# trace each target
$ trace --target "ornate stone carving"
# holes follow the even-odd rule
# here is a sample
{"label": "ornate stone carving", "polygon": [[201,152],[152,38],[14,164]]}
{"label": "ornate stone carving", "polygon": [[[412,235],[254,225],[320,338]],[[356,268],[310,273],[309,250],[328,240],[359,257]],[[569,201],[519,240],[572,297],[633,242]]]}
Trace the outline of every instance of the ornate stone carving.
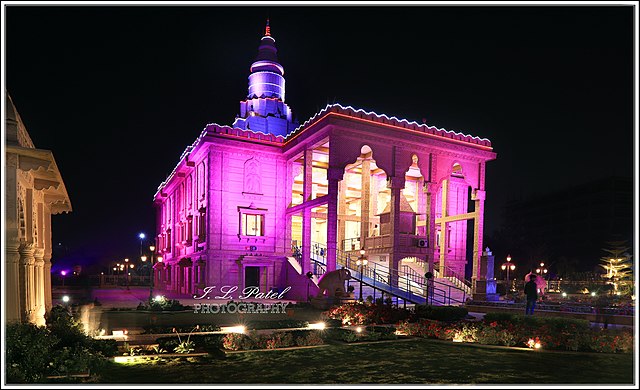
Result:
{"label": "ornate stone carving", "polygon": [[262,194],[262,188],[261,167],[259,162],[254,158],[252,158],[244,162],[244,185],[243,192],[251,194]]}

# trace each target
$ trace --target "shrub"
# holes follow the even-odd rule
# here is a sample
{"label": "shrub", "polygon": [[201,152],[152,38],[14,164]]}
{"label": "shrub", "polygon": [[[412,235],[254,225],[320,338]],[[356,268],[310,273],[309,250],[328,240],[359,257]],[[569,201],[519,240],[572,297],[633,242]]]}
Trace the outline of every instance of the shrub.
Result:
{"label": "shrub", "polygon": [[224,336],[222,343],[223,348],[227,350],[271,349],[297,346],[318,345],[324,343],[323,339],[320,335],[319,331],[313,330],[302,330],[298,331],[282,331],[269,334],[259,334],[252,332],[247,335],[234,333],[230,333]]}
{"label": "shrub", "polygon": [[358,340],[358,336],[356,332],[350,329],[342,328],[333,328],[325,331],[327,337],[331,339],[347,342],[348,343],[353,342]]}
{"label": "shrub", "polygon": [[338,328],[342,326],[342,321],[341,319],[333,318],[329,318],[324,321],[325,323],[325,327],[328,328]]}
{"label": "shrub", "polygon": [[228,333],[223,337],[222,344],[224,349],[236,351],[236,350],[247,349],[251,349],[252,344],[251,338],[243,334],[237,333]]}
{"label": "shrub", "polygon": [[193,341],[187,340],[188,341],[183,341],[178,344],[174,349],[174,352],[183,354],[187,354],[193,352],[195,349],[195,345]]}
{"label": "shrub", "polygon": [[268,336],[266,342],[266,348],[269,349],[288,347],[295,345],[294,337],[291,332],[275,332]]}
{"label": "shrub", "polygon": [[374,332],[379,333],[383,335],[395,335],[396,329],[394,326],[368,326],[364,329],[368,332]]}
{"label": "shrub", "polygon": [[395,307],[389,304],[384,304],[379,301],[373,304],[369,303],[363,303],[345,304],[333,307],[325,314],[328,318],[341,320],[343,325],[357,325],[380,324],[396,323],[402,320],[410,318],[411,314],[411,310]]}
{"label": "shrub", "polygon": [[29,383],[45,381],[47,376],[76,374],[94,370],[106,363],[106,357],[113,356],[117,351],[115,340],[95,340],[83,333],[81,324],[76,320],[68,308],[61,306],[57,306],[52,308],[46,317],[46,327],[39,327],[32,324],[8,324],[6,328],[6,351],[7,383]]}
{"label": "shrub", "polygon": [[296,338],[294,333],[295,341],[296,346],[307,346],[320,345],[324,343],[323,339],[318,331],[303,331],[307,334],[298,334]]}
{"label": "shrub", "polygon": [[136,309],[137,310],[163,311],[181,311],[190,309],[190,307],[181,304],[178,300],[174,299],[167,299],[161,296],[161,299],[153,299],[149,301],[147,305],[140,303]]}
{"label": "shrub", "polygon": [[56,337],[51,335],[48,329],[30,324],[8,324],[6,328],[6,374],[8,383],[22,383],[37,382],[41,381],[48,371],[50,360],[50,352],[58,341]]}

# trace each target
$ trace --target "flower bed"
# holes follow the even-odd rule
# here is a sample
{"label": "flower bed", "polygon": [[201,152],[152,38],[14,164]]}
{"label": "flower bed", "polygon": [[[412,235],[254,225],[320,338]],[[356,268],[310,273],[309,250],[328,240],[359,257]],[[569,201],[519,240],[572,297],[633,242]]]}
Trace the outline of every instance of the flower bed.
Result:
{"label": "flower bed", "polygon": [[324,315],[328,318],[341,320],[343,325],[360,325],[396,323],[402,320],[409,319],[412,315],[412,311],[396,307],[389,304],[377,303],[354,303],[331,307]]}
{"label": "flower bed", "polygon": [[295,331],[280,331],[269,334],[259,334],[252,332],[248,334],[232,333],[225,335],[222,339],[222,347],[226,350],[236,351],[239,350],[265,349],[272,349],[299,346],[305,346],[320,345],[325,343],[318,330],[297,330]]}
{"label": "flower bed", "polygon": [[439,321],[422,319],[416,322],[402,322],[398,327],[398,331],[406,335],[491,345],[514,346],[574,351],[620,353],[632,353],[634,344],[633,333],[632,329],[609,329],[591,328],[588,321],[555,317],[536,317],[517,315],[511,315],[504,313],[488,313],[483,321],[447,323]]}

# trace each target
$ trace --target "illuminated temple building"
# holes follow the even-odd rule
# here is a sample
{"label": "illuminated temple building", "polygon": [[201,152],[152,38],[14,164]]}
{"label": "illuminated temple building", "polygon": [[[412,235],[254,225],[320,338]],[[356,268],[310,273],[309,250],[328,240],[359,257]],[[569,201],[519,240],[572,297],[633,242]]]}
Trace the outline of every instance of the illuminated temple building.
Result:
{"label": "illuminated temple building", "polygon": [[284,67],[278,62],[276,44],[267,24],[255,61],[250,68],[248,93],[232,126],[208,124],[192,145],[185,150],[173,172],[159,187],[154,197],[157,208],[157,229],[156,244],[163,261],[155,264],[155,286],[179,294],[200,294],[205,286],[237,285],[241,289],[247,286],[259,286],[261,290],[292,288],[286,298],[307,300],[308,271],[315,275],[344,267],[354,270],[356,260],[364,249],[370,270],[376,269],[390,291],[408,281],[417,281],[430,271],[444,284],[468,280],[462,287],[472,290],[475,282],[487,276],[481,264],[485,189],[485,164],[496,157],[489,140],[335,104],[329,105],[301,125],[293,122],[291,109],[285,102]]}

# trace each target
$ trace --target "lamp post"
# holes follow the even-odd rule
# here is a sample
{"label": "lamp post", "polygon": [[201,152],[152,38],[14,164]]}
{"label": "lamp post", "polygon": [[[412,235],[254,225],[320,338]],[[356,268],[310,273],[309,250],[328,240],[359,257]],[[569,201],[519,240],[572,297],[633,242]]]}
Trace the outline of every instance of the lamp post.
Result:
{"label": "lamp post", "polygon": [[509,293],[511,289],[510,284],[510,280],[509,275],[510,271],[516,270],[515,269],[515,264],[511,263],[511,257],[509,254],[506,259],[506,262],[501,265],[501,269],[506,271],[507,293],[506,291],[507,298],[509,295]]}
{"label": "lamp post", "polygon": [[363,276],[363,267],[367,265],[368,261],[367,257],[365,255],[365,250],[363,249],[361,250],[360,251],[360,255],[357,260],[355,264],[359,267],[360,277],[360,284],[359,301],[362,302],[362,290],[363,280],[362,282]]}
{"label": "lamp post", "polygon": [[145,233],[139,233],[138,238],[139,236],[140,242],[140,256],[143,256],[143,242],[146,236]]}
{"label": "lamp post", "polygon": [[62,270],[60,273],[62,277],[62,287],[64,287],[65,278],[66,272],[65,270]]}
{"label": "lamp post", "polygon": [[127,258],[124,259],[125,263],[125,269],[126,285],[126,289],[129,290],[129,259]]}
{"label": "lamp post", "polygon": [[[156,248],[153,244],[149,247],[150,251],[150,257],[149,276],[150,280],[149,285],[149,302],[151,302],[153,298],[153,294],[154,274],[153,266],[154,256],[154,252]],[[142,256],[144,259],[141,261],[146,261],[146,256]]]}
{"label": "lamp post", "polygon": [[536,273],[540,275],[543,279],[545,279],[544,276],[548,273],[548,269],[544,267],[544,262],[541,262],[539,266],[540,267],[536,269]]}

